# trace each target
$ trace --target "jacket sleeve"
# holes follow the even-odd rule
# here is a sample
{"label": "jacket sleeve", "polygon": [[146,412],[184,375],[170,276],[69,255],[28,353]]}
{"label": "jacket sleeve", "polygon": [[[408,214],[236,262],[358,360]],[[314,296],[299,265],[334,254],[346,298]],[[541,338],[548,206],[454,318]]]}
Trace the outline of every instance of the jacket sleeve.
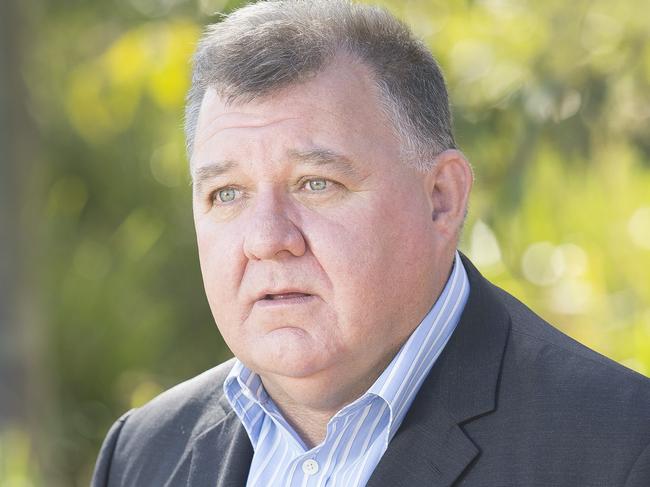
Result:
{"label": "jacket sleeve", "polygon": [[111,427],[102,445],[95,467],[91,483],[91,487],[107,487],[117,484],[111,483],[109,477],[115,449],[121,431],[124,424],[133,410],[130,410],[119,418]]}
{"label": "jacket sleeve", "polygon": [[650,442],[639,456],[635,462],[627,477],[625,484],[625,487],[645,487],[650,486]]}

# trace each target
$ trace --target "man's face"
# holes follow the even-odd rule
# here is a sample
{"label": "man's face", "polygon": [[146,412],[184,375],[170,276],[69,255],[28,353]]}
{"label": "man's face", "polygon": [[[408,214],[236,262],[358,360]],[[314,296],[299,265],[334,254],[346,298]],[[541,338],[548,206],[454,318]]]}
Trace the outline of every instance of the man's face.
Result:
{"label": "man's face", "polygon": [[192,162],[194,185],[194,213],[201,267],[209,304],[225,341],[237,357],[264,378],[324,378],[343,382],[357,377],[376,377],[433,304],[439,277],[431,274],[449,271],[435,268],[441,251],[433,236],[432,203],[427,177],[399,161],[399,145],[378,105],[376,90],[362,66],[340,61],[305,83],[259,101],[228,105],[213,91],[208,91],[202,105]]}

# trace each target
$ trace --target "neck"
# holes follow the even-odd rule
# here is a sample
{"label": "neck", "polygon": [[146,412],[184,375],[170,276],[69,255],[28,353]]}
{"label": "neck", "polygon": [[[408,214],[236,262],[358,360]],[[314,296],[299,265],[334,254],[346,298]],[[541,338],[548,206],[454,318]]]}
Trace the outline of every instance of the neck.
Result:
{"label": "neck", "polygon": [[327,430],[327,426],[331,418],[335,415],[337,411],[316,411],[308,409],[296,404],[290,405],[285,402],[281,406],[276,400],[276,404],[280,410],[283,416],[292,427],[305,444],[307,449],[311,449],[320,444],[325,440]]}
{"label": "neck", "polygon": [[[374,383],[397,353],[403,343],[399,343],[395,348],[392,353],[373,369],[372,373],[352,381],[346,381],[345,373],[350,371],[341,371],[331,374],[331,377],[290,378],[269,376],[265,374],[261,376],[266,391],[273,400],[285,419],[293,428],[309,449],[323,442],[326,436],[327,426],[332,417],[338,413],[342,408],[360,398]],[[346,387],[340,387],[344,383],[350,384]]]}

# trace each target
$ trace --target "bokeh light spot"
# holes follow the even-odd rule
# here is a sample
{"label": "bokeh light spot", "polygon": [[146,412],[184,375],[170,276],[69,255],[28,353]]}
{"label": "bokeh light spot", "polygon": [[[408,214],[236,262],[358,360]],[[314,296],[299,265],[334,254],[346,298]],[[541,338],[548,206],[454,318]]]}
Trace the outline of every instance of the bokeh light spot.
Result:
{"label": "bokeh light spot", "polygon": [[642,248],[650,250],[650,207],[641,207],[636,210],[630,218],[628,222],[628,232],[631,239],[634,244]]}
{"label": "bokeh light spot", "polygon": [[565,263],[562,253],[558,253],[555,246],[548,242],[538,242],[529,246],[523,254],[521,263],[524,276],[530,282],[540,286],[548,286],[557,282],[565,271]]}
{"label": "bokeh light spot", "polygon": [[150,381],[145,381],[137,385],[133,391],[130,398],[130,407],[134,408],[141,407],[163,391],[163,387],[156,382],[148,380]]}
{"label": "bokeh light spot", "polygon": [[77,216],[85,206],[88,198],[88,193],[85,182],[80,178],[71,174],[70,176],[65,176],[57,180],[52,186],[49,193],[47,207],[48,214],[51,216],[59,215],[73,217]]}
{"label": "bokeh light spot", "polygon": [[132,260],[138,260],[148,253],[149,251],[158,240],[162,233],[163,229],[162,221],[144,208],[139,208],[131,213],[122,223],[116,232],[116,239],[119,243],[124,253]]}
{"label": "bokeh light spot", "polygon": [[182,184],[184,180],[188,179],[188,168],[184,151],[180,144],[175,143],[171,143],[162,146],[154,150],[150,162],[150,170],[155,180],[161,184],[168,187],[176,187]]}
{"label": "bokeh light spot", "polygon": [[562,281],[552,288],[550,299],[550,305],[553,310],[559,313],[572,315],[584,313],[588,311],[591,304],[591,300],[593,292],[589,282],[578,279],[567,279]]}
{"label": "bokeh light spot", "polygon": [[477,265],[486,267],[493,266],[501,262],[501,251],[496,236],[487,224],[479,219],[475,224],[472,230],[470,244],[470,254],[472,259]]}

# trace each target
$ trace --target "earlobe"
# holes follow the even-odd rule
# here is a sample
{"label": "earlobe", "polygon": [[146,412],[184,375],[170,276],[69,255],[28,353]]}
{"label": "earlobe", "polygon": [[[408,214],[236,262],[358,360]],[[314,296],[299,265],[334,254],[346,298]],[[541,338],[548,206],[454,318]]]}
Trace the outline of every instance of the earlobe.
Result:
{"label": "earlobe", "polygon": [[446,234],[455,236],[462,225],[466,213],[467,203],[473,180],[473,174],[468,161],[460,151],[451,149],[439,154],[430,173],[427,177],[428,189],[431,200],[432,210],[432,219],[438,231]]}

